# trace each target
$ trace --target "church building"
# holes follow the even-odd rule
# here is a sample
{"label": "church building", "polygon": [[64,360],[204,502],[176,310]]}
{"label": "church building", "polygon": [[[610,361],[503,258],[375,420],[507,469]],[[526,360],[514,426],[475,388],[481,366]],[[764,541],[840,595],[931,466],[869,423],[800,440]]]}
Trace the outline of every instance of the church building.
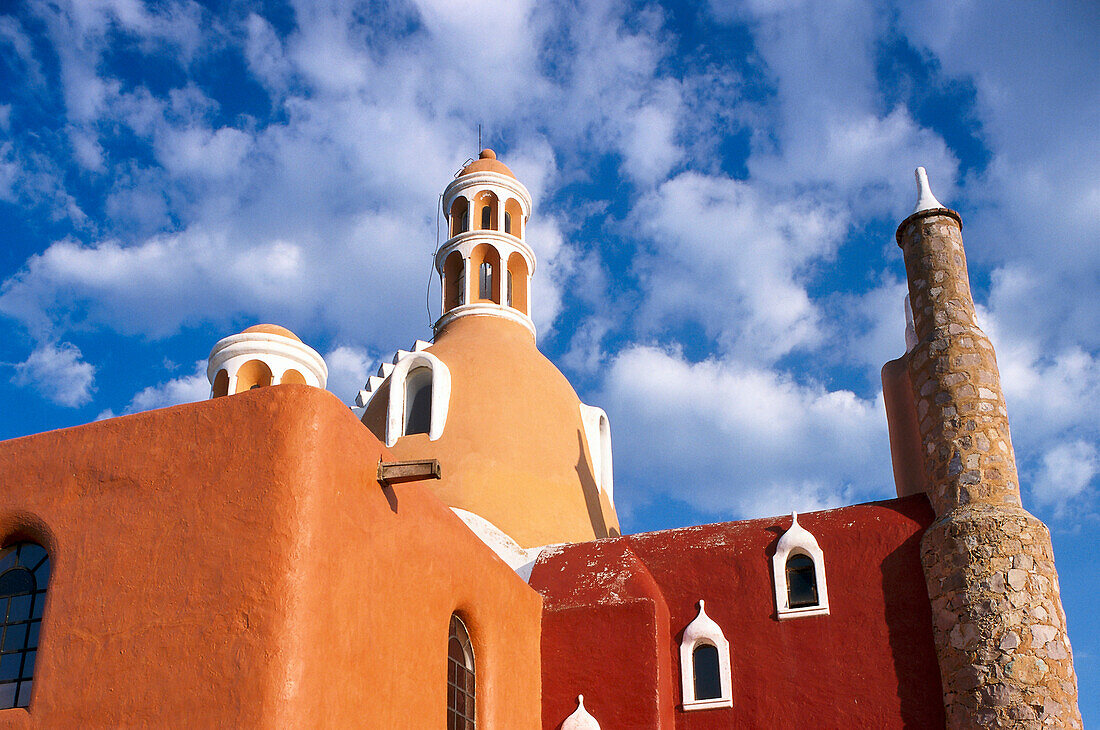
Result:
{"label": "church building", "polygon": [[897,498],[825,511],[623,535],[616,512],[611,427],[604,409],[582,402],[568,380],[537,348],[531,285],[538,263],[526,235],[533,202],[527,188],[488,148],[459,171],[441,196],[449,236],[435,255],[443,302],[432,342],[417,340],[379,367],[349,407],[327,391],[325,359],[285,327],[262,323],[218,341],[209,356],[210,399],[1,442],[0,455],[0,728],[210,727],[543,730],[757,728],[1081,728],[1075,674],[1048,529],[1024,509],[995,353],[975,319],[958,214],[936,200],[920,167],[916,210],[896,230],[909,284],[905,353],[881,370]]}

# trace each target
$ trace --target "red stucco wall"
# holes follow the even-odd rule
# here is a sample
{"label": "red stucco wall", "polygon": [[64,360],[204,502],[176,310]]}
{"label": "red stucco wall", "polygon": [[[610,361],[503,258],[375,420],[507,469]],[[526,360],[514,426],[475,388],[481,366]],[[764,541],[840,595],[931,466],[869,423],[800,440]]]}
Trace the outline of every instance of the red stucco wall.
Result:
{"label": "red stucco wall", "polygon": [[152,726],[201,727],[444,727],[447,628],[451,611],[459,611],[470,628],[477,660],[479,726],[535,729],[540,724],[539,639],[540,598],[419,483],[382,490],[373,476],[383,448],[336,398],[315,388],[286,385],[0,443],[0,539],[36,538],[49,549],[53,566],[30,709],[0,710],[0,727],[38,728]]}
{"label": "red stucco wall", "polygon": [[[636,621],[622,625],[590,623],[597,636],[585,640],[605,646],[603,652],[575,651],[569,633],[551,630],[549,611],[543,640],[545,728],[557,728],[564,716],[550,699],[583,694],[597,721],[604,722],[598,710],[629,699],[618,688],[616,674],[631,663],[639,645],[661,638],[672,658],[672,695],[676,728],[942,728],[944,723],[939,673],[932,642],[931,612],[919,559],[919,538],[933,517],[924,495],[798,516],[801,524],[815,535],[825,555],[831,614],[777,621],[770,560],[779,536],[790,526],[790,517],[719,524],[637,535],[549,551],[539,559],[530,584],[545,594],[547,607],[582,586],[603,583],[621,559],[624,543],[645,565],[668,605],[669,627],[663,637],[647,634],[661,629]],[[705,599],[708,614],[722,627],[731,649],[733,708],[681,712],[678,645],[684,628],[696,617],[698,599]],[[618,718],[607,727],[654,727],[648,717]],[[555,665],[584,665],[561,675],[547,661],[553,656]]]}

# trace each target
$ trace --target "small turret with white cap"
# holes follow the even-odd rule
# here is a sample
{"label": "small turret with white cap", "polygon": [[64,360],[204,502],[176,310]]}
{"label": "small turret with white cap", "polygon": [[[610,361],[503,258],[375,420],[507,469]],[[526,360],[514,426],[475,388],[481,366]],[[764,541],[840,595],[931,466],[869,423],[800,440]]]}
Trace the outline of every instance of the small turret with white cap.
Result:
{"label": "small turret with white cap", "polygon": [[961,234],[961,216],[941,204],[930,191],[925,168],[917,168],[918,200],[916,211],[901,223],[895,236],[904,256],[916,341],[905,356],[910,392],[917,416],[924,481],[936,518],[922,537],[921,557],[935,618],[933,631],[940,667],[947,727],[952,730],[981,726],[1081,728],[1076,680],[1047,527],[1022,508],[1019,479],[994,347],[978,325]]}
{"label": "small turret with white cap", "polygon": [[226,337],[216,343],[209,356],[207,373],[211,386],[211,398],[223,396],[270,385],[293,383],[325,388],[329,371],[321,355],[304,343],[291,331],[278,325],[260,324],[248,328],[240,333]]}
{"label": "small turret with white cap", "polygon": [[596,719],[588,712],[584,705],[584,699],[583,695],[578,695],[577,699],[578,707],[561,725],[561,730],[600,730],[600,726]]}

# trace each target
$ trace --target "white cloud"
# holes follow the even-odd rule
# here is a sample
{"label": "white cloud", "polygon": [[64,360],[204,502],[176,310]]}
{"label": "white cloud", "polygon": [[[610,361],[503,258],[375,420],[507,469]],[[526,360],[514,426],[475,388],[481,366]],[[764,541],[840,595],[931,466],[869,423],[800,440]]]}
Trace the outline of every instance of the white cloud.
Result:
{"label": "white cloud", "polygon": [[364,385],[370,375],[374,374],[371,366],[375,364],[376,358],[363,348],[350,346],[340,346],[327,353],[324,357],[328,370],[327,389],[349,405],[353,402],[355,395]]}
{"label": "white cloud", "polygon": [[1040,471],[1032,486],[1031,492],[1039,502],[1048,505],[1055,505],[1058,511],[1064,510],[1067,501],[1080,496],[1089,488],[1100,468],[1100,461],[1095,444],[1081,440],[1055,446],[1042,455]]}
{"label": "white cloud", "polygon": [[207,360],[196,361],[193,373],[144,388],[135,395],[125,410],[126,414],[204,400],[210,396],[210,385],[206,373]]}
{"label": "white cloud", "polygon": [[776,201],[750,183],[689,172],[678,175],[638,202],[632,213],[632,225],[653,242],[653,250],[638,260],[646,299],[638,321],[652,324],[694,318],[727,350],[741,357],[771,361],[799,347],[814,347],[820,339],[819,312],[806,290],[803,277],[810,264],[832,256],[845,230],[844,212],[803,199]]}
{"label": "white cloud", "polygon": [[70,407],[78,407],[90,402],[94,389],[95,367],[83,360],[81,350],[70,342],[55,343],[40,343],[25,361],[14,365],[16,373],[11,382],[19,385],[32,387],[47,399],[59,405]]}
{"label": "white cloud", "polygon": [[648,347],[632,347],[619,354],[611,365],[601,402],[611,416],[615,435],[617,480],[630,484],[634,500],[646,500],[656,494],[672,496],[706,512],[747,517],[850,503],[854,498],[887,498],[894,493],[882,399],[864,400],[845,390],[831,391],[817,384],[800,384],[788,376],[734,360],[689,362],[680,353]]}

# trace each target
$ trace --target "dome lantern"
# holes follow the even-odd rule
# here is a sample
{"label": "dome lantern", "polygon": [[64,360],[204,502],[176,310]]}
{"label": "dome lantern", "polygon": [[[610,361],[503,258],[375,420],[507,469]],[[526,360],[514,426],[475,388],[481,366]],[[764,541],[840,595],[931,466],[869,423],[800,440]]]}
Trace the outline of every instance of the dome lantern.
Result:
{"label": "dome lantern", "polygon": [[435,264],[442,283],[442,314],[434,325],[437,333],[457,318],[466,315],[493,315],[522,324],[534,336],[535,328],[530,315],[530,278],[535,268],[535,255],[525,240],[526,227],[532,204],[530,193],[506,165],[498,160],[493,149],[484,149],[477,159],[464,166],[444,191],[442,205],[447,221],[448,238],[438,251]]}
{"label": "dome lantern", "polygon": [[222,338],[213,348],[209,357],[207,375],[211,385],[211,398],[227,395],[276,384],[303,384],[325,389],[328,374],[327,367],[321,355],[304,343],[290,330],[275,324],[258,324],[245,329],[241,333]]}

